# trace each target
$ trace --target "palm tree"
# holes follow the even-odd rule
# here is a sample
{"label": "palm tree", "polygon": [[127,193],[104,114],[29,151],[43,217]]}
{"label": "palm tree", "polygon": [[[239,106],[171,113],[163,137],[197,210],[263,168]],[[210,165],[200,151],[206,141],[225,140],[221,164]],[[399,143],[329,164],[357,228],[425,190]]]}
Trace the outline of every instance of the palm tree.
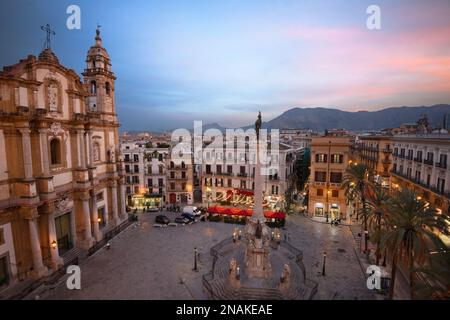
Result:
{"label": "palm tree", "polygon": [[367,218],[368,227],[371,231],[372,237],[372,241],[376,242],[377,246],[376,253],[376,264],[379,265],[380,258],[381,254],[380,247],[380,243],[383,231],[381,226],[386,224],[386,217],[388,213],[386,205],[389,199],[389,196],[383,189],[380,185],[376,184],[377,185],[371,185],[370,192],[367,193],[368,197],[367,202],[367,211],[365,214]]}
{"label": "palm tree", "polygon": [[361,213],[363,214],[364,230],[365,232],[367,229],[366,208],[366,195],[368,183],[368,175],[369,171],[364,164],[353,164],[348,167],[346,173],[344,177],[343,184],[344,190],[346,190],[346,194],[353,194],[353,196],[357,195],[361,199],[362,207]]}
{"label": "palm tree", "polygon": [[429,259],[431,249],[442,250],[445,246],[435,232],[440,232],[447,235],[450,234],[447,221],[449,217],[445,214],[437,214],[436,210],[432,208],[422,200],[418,200],[414,192],[405,188],[401,191],[396,193],[389,201],[389,214],[386,216],[387,228],[381,239],[380,244],[381,248],[386,250],[392,259],[391,280],[389,298],[393,298],[398,263],[403,262],[408,266],[411,295],[411,299],[414,298],[414,284],[415,280],[414,273],[414,266],[423,266]]}
{"label": "palm tree", "polygon": [[430,299],[450,300],[450,254],[445,250],[440,252],[433,252],[430,258],[430,262],[427,266],[416,268],[415,271],[419,278],[423,279],[422,283],[418,283],[416,287],[416,294],[419,298]]}
{"label": "palm tree", "polygon": [[[348,205],[356,200],[357,196],[357,191],[353,182],[347,183],[345,180],[343,185],[345,198],[346,198],[346,204]],[[358,211],[356,211],[357,215],[356,218],[358,221]]]}

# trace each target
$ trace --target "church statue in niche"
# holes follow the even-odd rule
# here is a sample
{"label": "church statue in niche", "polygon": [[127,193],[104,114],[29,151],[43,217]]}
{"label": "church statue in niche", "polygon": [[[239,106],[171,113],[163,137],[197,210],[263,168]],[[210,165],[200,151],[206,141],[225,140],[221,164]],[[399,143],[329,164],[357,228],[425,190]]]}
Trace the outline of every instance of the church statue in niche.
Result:
{"label": "church statue in niche", "polygon": [[100,146],[98,142],[94,142],[93,147],[93,158],[94,162],[96,162],[100,161]]}
{"label": "church statue in niche", "polygon": [[58,88],[57,84],[53,83],[50,83],[48,87],[48,97],[49,107],[50,111],[57,111],[58,92]]}
{"label": "church statue in niche", "polygon": [[109,160],[109,162],[113,163],[116,162],[115,150],[114,146],[110,146],[108,152],[107,152]]}

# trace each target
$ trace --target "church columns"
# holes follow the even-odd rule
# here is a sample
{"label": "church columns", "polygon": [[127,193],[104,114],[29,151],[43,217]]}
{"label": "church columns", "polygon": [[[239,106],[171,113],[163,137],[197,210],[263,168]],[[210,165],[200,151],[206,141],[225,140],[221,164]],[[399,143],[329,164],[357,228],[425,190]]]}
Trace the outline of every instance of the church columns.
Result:
{"label": "church columns", "polygon": [[52,244],[53,242],[57,243],[57,238],[55,220],[55,208],[51,208],[50,212],[48,214],[48,226],[49,238],[48,238],[50,249],[51,259],[51,263],[53,270],[57,270],[60,266],[64,264],[63,259],[59,256],[59,252],[57,244],[53,249]]}
{"label": "church columns", "polygon": [[49,163],[48,154],[49,154],[48,149],[47,130],[45,129],[39,129],[40,150],[41,152],[41,160],[42,172],[43,176],[49,176],[50,171],[49,167]]}
{"label": "church columns", "polygon": [[87,130],[86,133],[86,141],[88,148],[87,147],[88,153],[88,165],[89,167],[93,167],[94,165],[93,148],[92,139],[92,130]]}
{"label": "church columns", "polygon": [[80,129],[78,130],[77,131],[77,139],[78,159],[78,166],[81,168],[86,168],[86,158],[84,135],[84,130]]}
{"label": "church columns", "polygon": [[77,242],[77,237],[76,214],[75,207],[73,207],[70,216],[70,224],[72,239],[71,239],[73,244],[75,245]]}
{"label": "church columns", "polygon": [[31,209],[24,209],[23,213],[28,223],[29,234],[30,238],[30,245],[33,268],[31,276],[36,279],[41,277],[47,274],[47,270],[43,262],[40,242],[39,231],[37,222],[38,216],[36,207]]}
{"label": "church columns", "polygon": [[126,191],[124,182],[123,178],[119,185],[120,199],[120,216],[124,218],[126,217],[126,204],[125,206],[126,195],[125,191]]}
{"label": "church columns", "polygon": [[84,215],[84,240],[87,242],[92,240],[91,229],[91,221],[89,205],[89,200],[87,199],[82,199],[82,207]]}
{"label": "church columns", "polygon": [[118,207],[117,188],[117,183],[118,182],[114,181],[110,183],[111,197],[112,208],[114,224],[117,226],[120,224],[120,220],[118,212]]}
{"label": "church columns", "polygon": [[93,233],[96,241],[100,241],[102,237],[99,227],[98,215],[97,200],[95,191],[93,189],[92,193],[91,198],[92,196],[92,213]]}
{"label": "church columns", "polygon": [[79,216],[81,217],[83,222],[82,225],[82,229],[83,239],[79,239],[79,246],[83,249],[87,250],[91,247],[92,247],[94,240],[92,236],[90,207],[89,204],[89,196],[87,195],[82,195],[79,200],[80,201],[81,213]]}
{"label": "church columns", "polygon": [[32,165],[31,148],[30,133],[30,129],[27,128],[19,129],[19,130],[22,136],[22,152],[23,156],[24,172],[24,179],[26,180],[30,180],[33,178]]}

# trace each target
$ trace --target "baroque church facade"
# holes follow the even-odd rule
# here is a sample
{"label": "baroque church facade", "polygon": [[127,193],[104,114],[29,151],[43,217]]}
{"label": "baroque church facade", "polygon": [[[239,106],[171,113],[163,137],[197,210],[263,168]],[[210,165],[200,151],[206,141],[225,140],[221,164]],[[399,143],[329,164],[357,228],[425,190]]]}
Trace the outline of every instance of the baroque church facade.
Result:
{"label": "baroque church facade", "polygon": [[75,71],[62,66],[48,44],[38,57],[31,55],[12,66],[4,67],[0,74],[0,290],[24,279],[36,279],[49,275],[78,255],[82,255],[104,237],[106,233],[126,222],[125,191],[123,164],[120,154],[118,130],[119,125],[115,107],[114,86],[116,77],[112,71],[110,58],[102,43],[98,28],[94,45],[88,50],[85,69],[80,78]]}

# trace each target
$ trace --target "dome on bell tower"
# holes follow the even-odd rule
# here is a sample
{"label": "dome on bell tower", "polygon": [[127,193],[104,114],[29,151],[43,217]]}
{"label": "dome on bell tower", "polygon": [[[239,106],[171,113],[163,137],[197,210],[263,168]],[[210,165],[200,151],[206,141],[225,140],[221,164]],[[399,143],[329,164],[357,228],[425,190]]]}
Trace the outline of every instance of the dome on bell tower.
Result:
{"label": "dome on bell tower", "polygon": [[87,65],[84,73],[82,74],[85,75],[102,74],[107,76],[114,77],[111,68],[111,64],[109,55],[105,49],[102,44],[102,40],[100,36],[100,30],[98,26],[96,30],[95,44],[89,48],[87,55],[86,61]]}

